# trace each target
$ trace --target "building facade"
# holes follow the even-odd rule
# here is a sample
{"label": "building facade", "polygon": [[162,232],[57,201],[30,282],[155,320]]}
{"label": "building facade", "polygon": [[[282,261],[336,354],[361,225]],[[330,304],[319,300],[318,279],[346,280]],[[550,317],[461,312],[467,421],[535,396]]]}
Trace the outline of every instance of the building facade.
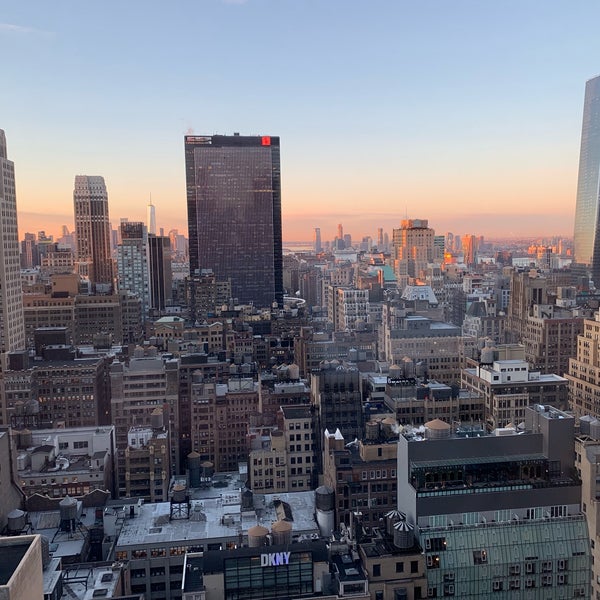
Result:
{"label": "building facade", "polygon": [[1,210],[0,253],[0,353],[25,349],[25,336],[22,297],[18,232],[14,163],[8,159],[5,133],[0,128],[0,206]]}
{"label": "building facade", "polygon": [[77,241],[77,258],[80,274],[88,277],[93,289],[100,291],[110,291],[113,284],[113,265],[111,256],[110,237],[110,225],[108,205],[108,195],[103,176],[76,175],[73,197],[74,201],[75,224]]}
{"label": "building facade", "polygon": [[232,295],[242,303],[253,303],[259,307],[271,306],[274,301],[283,306],[282,259],[281,195],[279,138],[268,136],[185,136],[185,145],[190,264],[190,271],[193,275],[198,269],[212,269],[219,280],[231,279]]}
{"label": "building facade", "polygon": [[574,263],[581,267],[582,271],[587,271],[597,286],[600,285],[600,237],[599,233],[600,223],[598,211],[599,202],[600,164],[600,75],[586,82],[581,140],[576,206],[574,236]]}

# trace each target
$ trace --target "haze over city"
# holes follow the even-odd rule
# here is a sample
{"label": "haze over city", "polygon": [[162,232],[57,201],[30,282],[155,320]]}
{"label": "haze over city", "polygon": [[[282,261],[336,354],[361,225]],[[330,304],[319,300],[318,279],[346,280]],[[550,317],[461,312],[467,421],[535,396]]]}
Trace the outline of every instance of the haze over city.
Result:
{"label": "haze over city", "polygon": [[314,226],[321,228],[324,239],[332,239],[339,221],[354,236],[375,235],[377,227],[396,227],[402,218],[426,216],[436,231],[474,232],[487,236],[572,235],[584,82],[598,73],[599,40],[596,29],[600,6],[592,1],[573,3],[512,1],[495,4],[467,1],[391,2],[296,2],[277,0],[208,0],[179,2],[166,12],[162,3],[143,2],[87,4],[37,1],[4,5],[0,25],[0,52],[5,56],[0,111],[16,170],[20,232],[44,230],[54,234],[73,223],[72,193],[75,174],[102,174],[108,186],[111,222],[116,226],[120,218],[142,219],[151,194],[160,227],[187,232],[183,134],[263,134],[281,137],[283,240],[310,240]]}

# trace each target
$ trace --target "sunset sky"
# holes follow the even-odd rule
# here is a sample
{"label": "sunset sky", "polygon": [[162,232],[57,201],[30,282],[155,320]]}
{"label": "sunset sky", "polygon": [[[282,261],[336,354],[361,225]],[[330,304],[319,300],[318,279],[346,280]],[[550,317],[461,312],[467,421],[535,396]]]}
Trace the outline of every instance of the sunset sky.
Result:
{"label": "sunset sky", "polygon": [[267,134],[281,136],[284,240],[310,240],[314,227],[321,227],[323,240],[334,238],[337,222],[356,238],[375,234],[380,225],[390,232],[404,217],[427,218],[436,232],[475,233],[487,236],[572,235],[585,80],[600,74],[600,1],[506,0],[499,2],[463,0],[176,0],[172,3],[130,0],[94,2],[30,0],[3,4],[0,14],[0,127],[6,131],[9,157],[15,162],[20,231],[59,233],[61,224],[73,228],[72,188],[75,174],[104,175],[108,187],[111,219],[115,228],[121,217],[144,221],[150,193],[156,208],[158,226],[187,233],[183,134]]}

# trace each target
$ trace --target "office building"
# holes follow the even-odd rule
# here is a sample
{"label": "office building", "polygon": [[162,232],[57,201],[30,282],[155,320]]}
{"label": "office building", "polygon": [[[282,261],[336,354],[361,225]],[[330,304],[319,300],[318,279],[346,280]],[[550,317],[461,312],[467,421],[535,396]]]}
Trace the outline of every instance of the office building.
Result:
{"label": "office building", "polygon": [[574,262],[581,272],[587,272],[596,285],[600,286],[600,223],[599,219],[600,161],[600,76],[586,81],[581,140],[576,206],[574,236]]}
{"label": "office building", "polygon": [[25,337],[20,266],[14,163],[8,159],[6,139],[4,131],[0,129],[0,206],[1,210],[0,251],[0,353],[25,349]]}
{"label": "office building", "polygon": [[142,300],[142,310],[145,317],[147,314],[149,303],[148,246],[148,238],[145,226],[142,222],[131,222],[125,221],[120,224],[120,232],[121,242],[117,247],[117,263],[118,285],[119,291],[128,291],[137,295]]}
{"label": "office building", "polygon": [[231,279],[232,295],[244,304],[252,303],[260,307],[271,306],[274,301],[283,306],[281,197],[279,138],[267,136],[185,136],[185,143],[190,269],[192,274],[201,269],[212,269],[219,280]]}
{"label": "office building", "polygon": [[477,432],[471,427],[454,429],[439,419],[428,423],[423,428],[404,431],[398,442],[398,510],[405,513],[405,526],[412,529],[424,551],[427,570],[427,597],[489,598],[589,598],[591,558],[586,518],[581,511],[581,482],[574,468],[574,417],[545,405],[525,408],[524,424],[516,429],[496,430],[488,435],[483,428]]}
{"label": "office building", "polygon": [[148,238],[149,264],[149,276],[150,308],[156,314],[161,314],[172,301],[172,279],[171,256],[171,247],[169,237],[150,234]]}
{"label": "office building", "polygon": [[104,178],[100,176],[93,176],[77,175],[75,179],[74,191],[73,195],[77,244],[77,259],[80,274],[89,278],[93,290],[104,292],[111,291],[113,284],[113,266],[111,257],[110,234],[111,228],[109,219],[108,196]]}
{"label": "office building", "polygon": [[433,262],[435,256],[434,247],[434,240],[435,234],[434,230],[428,227],[428,221],[421,219],[406,219],[401,222],[401,229],[393,229],[394,268],[398,282],[398,288],[403,290],[405,286],[419,278],[426,269],[428,264]]}
{"label": "office building", "polygon": [[318,227],[314,229],[314,252],[317,254],[321,253],[323,248],[322,247],[321,235],[321,231]]}

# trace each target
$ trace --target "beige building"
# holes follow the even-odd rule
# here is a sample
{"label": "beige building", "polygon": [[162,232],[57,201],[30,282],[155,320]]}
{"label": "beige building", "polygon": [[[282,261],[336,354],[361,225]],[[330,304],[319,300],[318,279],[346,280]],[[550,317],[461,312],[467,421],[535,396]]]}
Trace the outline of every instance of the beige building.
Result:
{"label": "beige building", "polygon": [[249,476],[252,491],[262,493],[292,492],[310,490],[313,486],[313,478],[316,469],[313,418],[309,406],[282,406],[278,415],[278,429],[268,427],[266,439],[255,437],[250,443],[259,447],[251,448],[249,455]]}
{"label": "beige building", "polygon": [[0,538],[0,600],[27,600],[42,599],[44,595],[44,590],[41,535],[27,535],[26,536],[4,537]]}
{"label": "beige building", "polygon": [[585,319],[583,333],[577,337],[577,355],[569,360],[569,372],[565,376],[569,382],[569,401],[570,407],[578,416],[585,415],[600,416],[600,313],[596,313],[593,319]]}

